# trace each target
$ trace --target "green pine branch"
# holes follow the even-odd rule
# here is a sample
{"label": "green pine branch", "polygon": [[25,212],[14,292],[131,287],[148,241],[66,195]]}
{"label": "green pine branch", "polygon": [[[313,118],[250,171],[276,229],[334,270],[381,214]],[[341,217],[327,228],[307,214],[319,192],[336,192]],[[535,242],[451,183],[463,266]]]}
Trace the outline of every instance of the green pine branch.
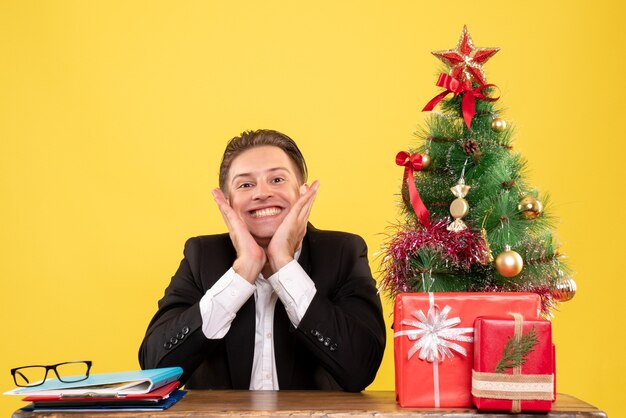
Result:
{"label": "green pine branch", "polygon": [[514,337],[510,337],[507,342],[502,357],[496,366],[495,373],[503,373],[508,369],[520,366],[526,363],[527,359],[526,356],[533,351],[534,346],[538,343],[538,340],[535,327],[533,326],[528,333],[522,335],[519,341],[516,341]]}

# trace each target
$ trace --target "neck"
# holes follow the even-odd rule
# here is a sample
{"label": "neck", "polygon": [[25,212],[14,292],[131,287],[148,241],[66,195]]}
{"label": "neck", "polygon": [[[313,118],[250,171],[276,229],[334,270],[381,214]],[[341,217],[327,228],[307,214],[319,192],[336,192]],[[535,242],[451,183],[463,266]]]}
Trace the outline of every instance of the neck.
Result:
{"label": "neck", "polygon": [[272,270],[270,265],[268,261],[264,266],[261,272],[264,278],[267,279],[273,274],[276,272],[272,271]]}
{"label": "neck", "polygon": [[266,254],[266,262],[261,271],[262,274],[265,279],[269,278],[273,273],[270,264],[268,259],[267,261],[267,249],[271,240],[271,238],[262,238],[254,237],[254,238],[258,246],[261,247]]}

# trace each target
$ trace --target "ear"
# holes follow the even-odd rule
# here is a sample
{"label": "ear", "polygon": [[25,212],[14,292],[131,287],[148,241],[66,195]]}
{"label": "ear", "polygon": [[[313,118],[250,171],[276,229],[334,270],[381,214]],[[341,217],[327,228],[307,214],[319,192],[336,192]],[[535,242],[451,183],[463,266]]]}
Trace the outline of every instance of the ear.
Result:
{"label": "ear", "polygon": [[218,190],[219,190],[226,201],[229,205],[231,204],[230,197],[229,192],[228,194],[228,189],[224,190],[220,188],[215,189]]}

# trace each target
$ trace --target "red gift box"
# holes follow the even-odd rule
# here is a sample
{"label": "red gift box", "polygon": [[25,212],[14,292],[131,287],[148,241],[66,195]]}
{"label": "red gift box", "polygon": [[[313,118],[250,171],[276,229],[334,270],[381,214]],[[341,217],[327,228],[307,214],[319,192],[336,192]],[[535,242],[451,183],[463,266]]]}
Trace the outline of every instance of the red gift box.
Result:
{"label": "red gift box", "polygon": [[[546,320],[536,319],[526,320],[516,314],[511,316],[495,318],[491,317],[476,318],[475,326],[474,369],[472,373],[472,393],[475,406],[480,410],[505,410],[513,412],[529,411],[550,412],[555,394],[555,383],[554,350],[552,342],[551,323]],[[506,367],[514,364],[505,362],[512,356],[505,356],[505,350],[509,355],[513,350],[525,361],[517,367]],[[526,351],[521,348],[525,341]],[[513,348],[517,340],[517,348]],[[527,354],[522,354],[529,350]]]}
{"label": "red gift box", "polygon": [[471,379],[474,354],[473,350],[474,320],[480,316],[493,315],[502,316],[510,312],[518,312],[527,317],[537,317],[540,307],[539,295],[530,293],[403,293],[398,295],[395,302],[394,317],[394,351],[396,386],[396,398],[402,407],[472,407],[471,386]]}

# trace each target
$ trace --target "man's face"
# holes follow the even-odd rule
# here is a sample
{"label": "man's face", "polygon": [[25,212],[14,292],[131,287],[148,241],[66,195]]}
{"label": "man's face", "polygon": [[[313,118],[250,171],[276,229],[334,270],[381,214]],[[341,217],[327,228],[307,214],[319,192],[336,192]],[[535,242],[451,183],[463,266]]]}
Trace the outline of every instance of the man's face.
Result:
{"label": "man's face", "polygon": [[233,160],[228,174],[227,187],[228,199],[231,206],[244,222],[251,234],[260,246],[267,246],[276,230],[300,195],[300,184],[293,162],[283,150],[274,146],[261,146],[245,150]]}

